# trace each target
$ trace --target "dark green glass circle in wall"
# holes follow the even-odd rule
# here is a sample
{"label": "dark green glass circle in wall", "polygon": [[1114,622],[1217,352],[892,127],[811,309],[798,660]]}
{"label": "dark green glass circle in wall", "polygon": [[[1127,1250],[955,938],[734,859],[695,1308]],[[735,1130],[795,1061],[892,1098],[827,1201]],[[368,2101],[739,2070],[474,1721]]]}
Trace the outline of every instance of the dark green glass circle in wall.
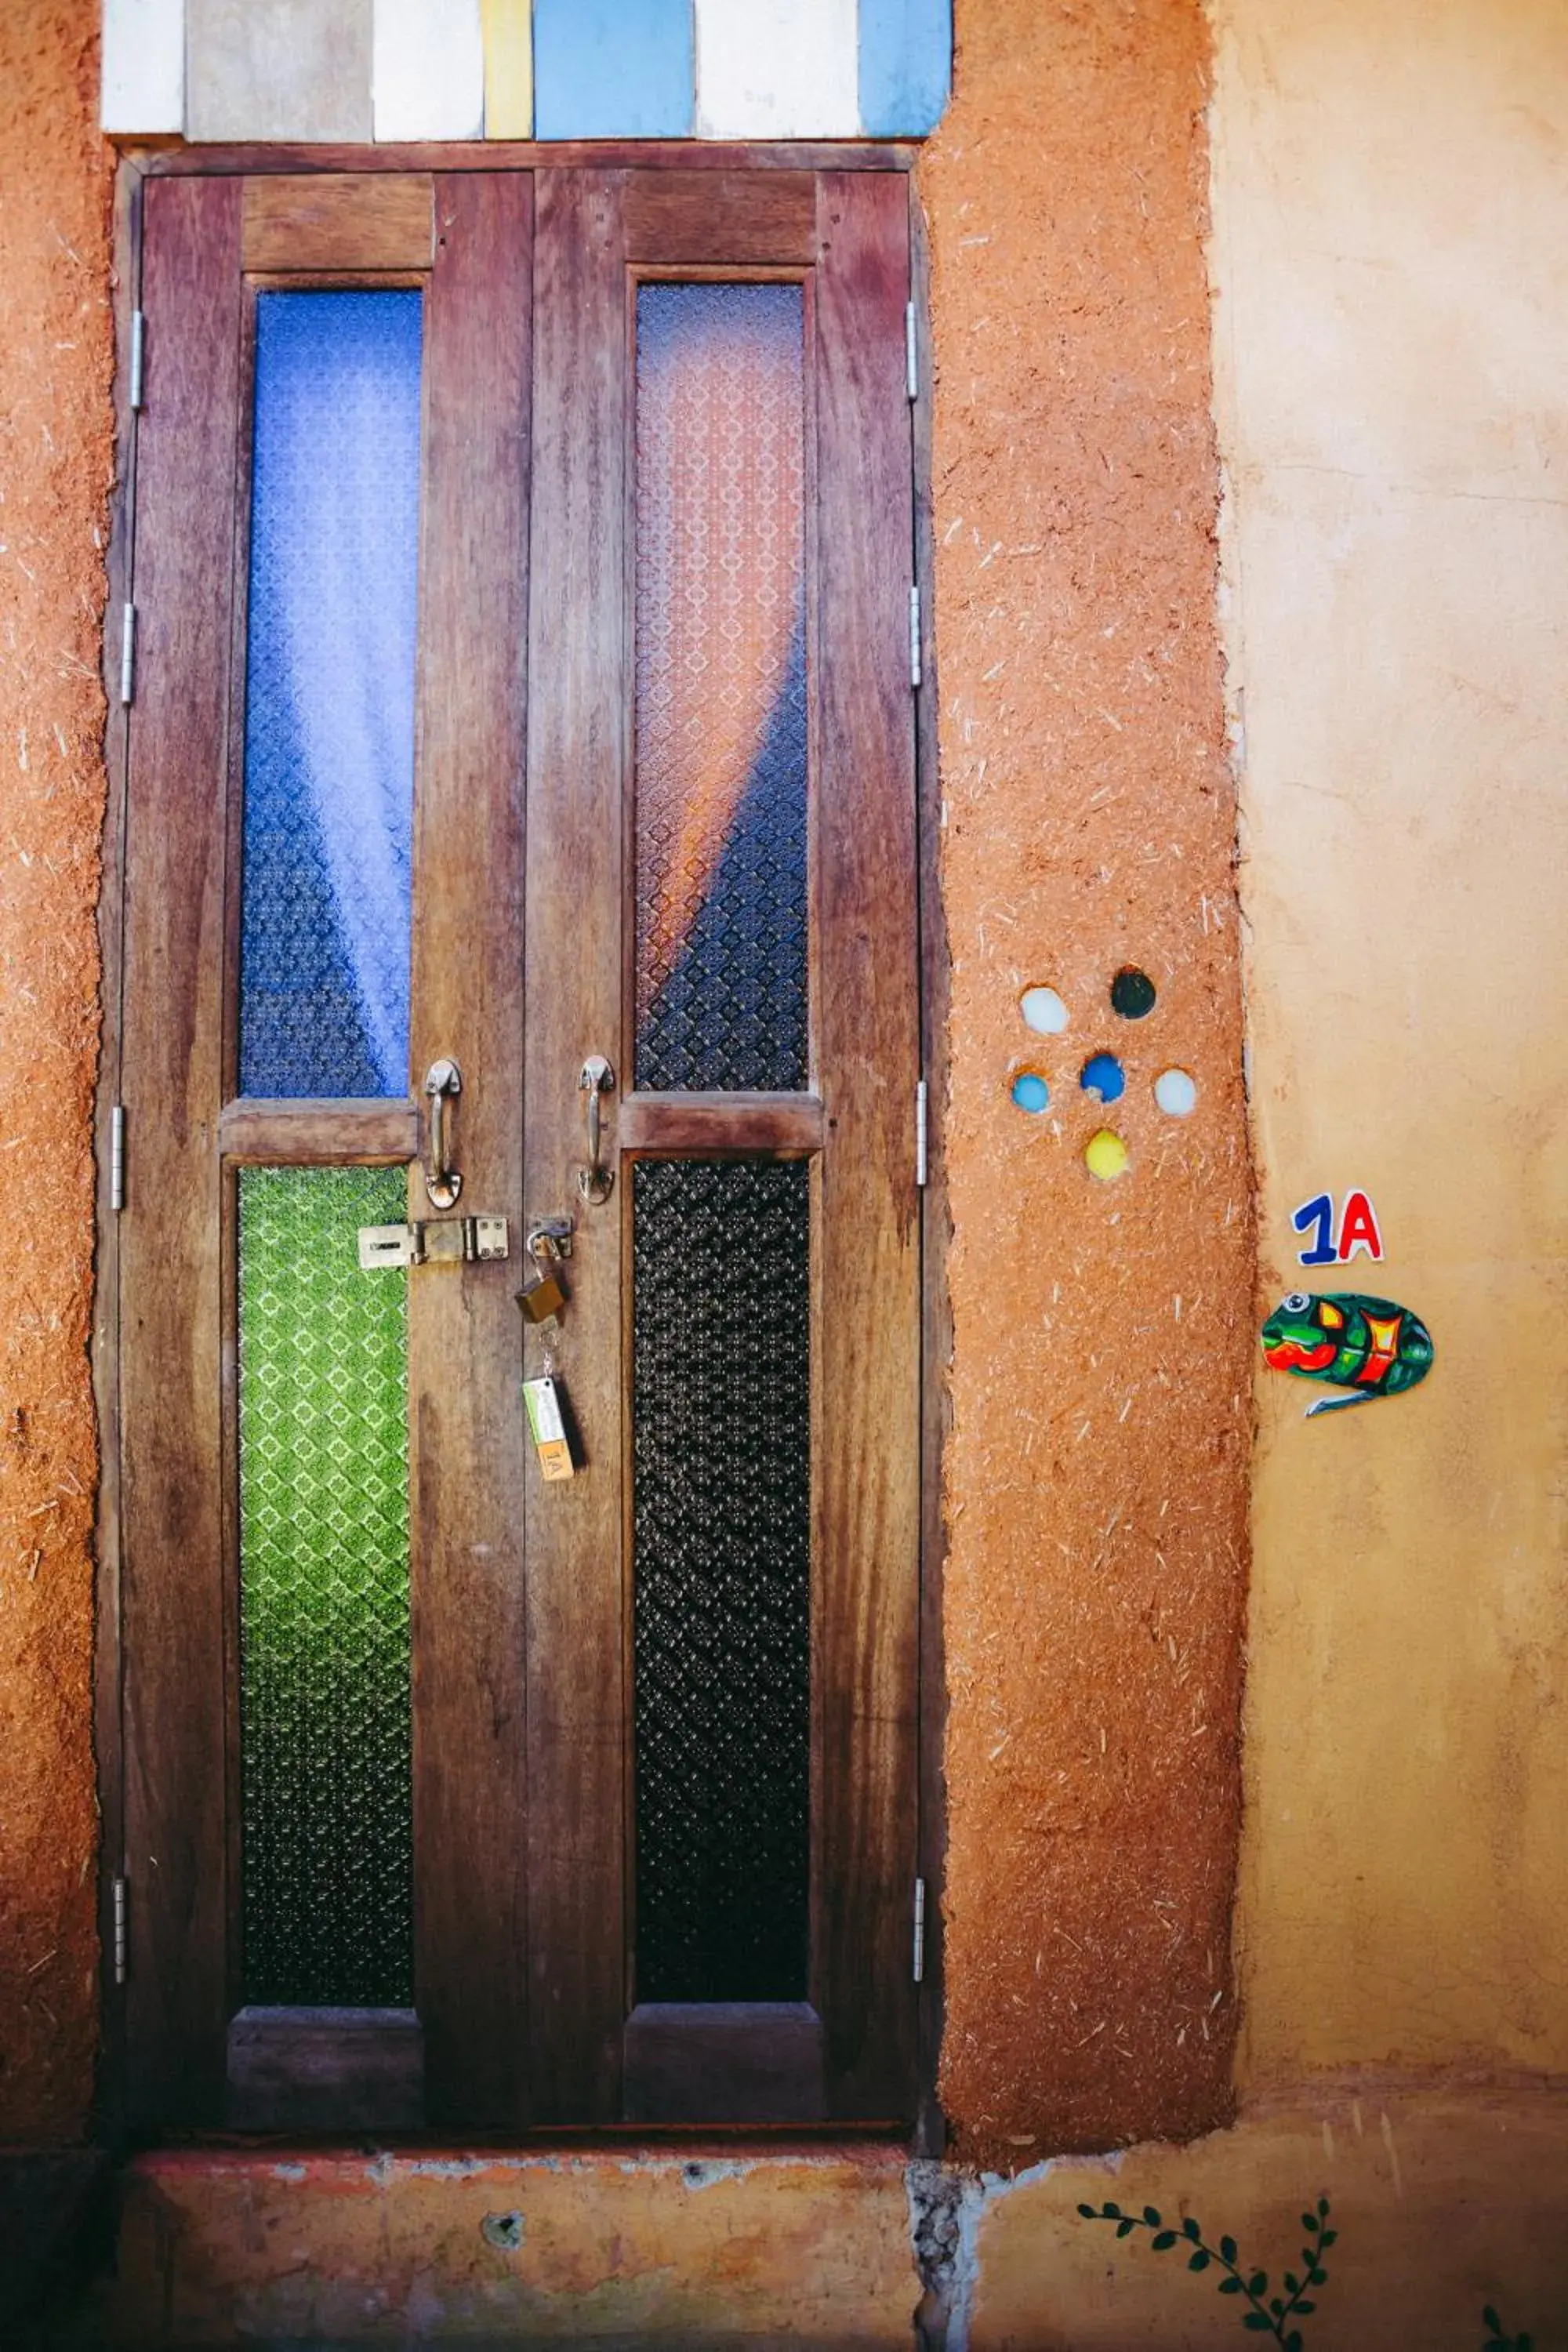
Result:
{"label": "dark green glass circle in wall", "polygon": [[1110,990],[1110,1003],[1115,1013],[1125,1019],[1132,1020],[1141,1019],[1152,1010],[1156,1000],[1156,992],[1153,983],[1142,971],[1133,967],[1124,967],[1114,976]]}

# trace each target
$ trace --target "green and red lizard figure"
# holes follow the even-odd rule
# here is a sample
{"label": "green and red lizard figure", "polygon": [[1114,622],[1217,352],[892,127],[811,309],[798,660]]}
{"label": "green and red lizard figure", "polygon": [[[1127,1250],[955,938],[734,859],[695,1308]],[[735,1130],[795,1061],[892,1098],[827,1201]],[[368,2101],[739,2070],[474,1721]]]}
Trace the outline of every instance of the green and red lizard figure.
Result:
{"label": "green and red lizard figure", "polygon": [[1321,1400],[1308,1409],[1308,1418],[1410,1389],[1425,1378],[1435,1358],[1431,1334],[1416,1316],[1394,1302],[1359,1294],[1293,1294],[1288,1297],[1262,1325],[1261,1342],[1267,1360],[1274,1368],[1346,1389],[1351,1393]]}

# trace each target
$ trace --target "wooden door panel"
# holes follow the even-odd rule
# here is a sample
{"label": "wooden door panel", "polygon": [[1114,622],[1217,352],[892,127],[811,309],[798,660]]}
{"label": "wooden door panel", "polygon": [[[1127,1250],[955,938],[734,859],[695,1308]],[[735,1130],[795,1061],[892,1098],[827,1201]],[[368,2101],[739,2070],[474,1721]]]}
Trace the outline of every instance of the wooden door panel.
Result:
{"label": "wooden door panel", "polygon": [[422,273],[429,270],[434,255],[433,188],[430,174],[316,174],[248,178],[243,184],[243,259],[246,269],[258,273],[322,271]]}
{"label": "wooden door panel", "polygon": [[817,257],[816,183],[811,172],[721,173],[675,170],[630,172],[625,178],[626,258],[629,264],[737,270],[766,265],[811,265]]}

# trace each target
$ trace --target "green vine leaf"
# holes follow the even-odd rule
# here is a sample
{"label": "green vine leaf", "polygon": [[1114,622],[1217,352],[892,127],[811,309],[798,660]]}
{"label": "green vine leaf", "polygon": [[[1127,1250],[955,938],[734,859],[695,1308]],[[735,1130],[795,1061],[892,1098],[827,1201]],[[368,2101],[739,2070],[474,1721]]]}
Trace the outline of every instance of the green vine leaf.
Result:
{"label": "green vine leaf", "polygon": [[[1302,2273],[1287,2269],[1281,2274],[1284,2292],[1268,2296],[1269,2273],[1264,2269],[1243,2273],[1236,2240],[1227,2233],[1211,2247],[1195,2215],[1184,2216],[1178,2226],[1167,2225],[1159,2208],[1147,2204],[1137,2212],[1127,2212],[1109,2199],[1101,2207],[1081,2202],[1077,2209],[1081,2219],[1112,2221],[1119,2242],[1142,2228],[1150,2231],[1152,2250],[1162,2254],[1180,2246],[1187,2252],[1186,2269],[1198,2275],[1218,2263],[1226,2274],[1215,2283],[1223,2296],[1245,2296],[1251,2308],[1237,2315],[1246,2331],[1273,2336],[1285,2352],[1302,2352],[1304,2338],[1301,2328],[1288,2323],[1314,2315],[1318,2305],[1308,2294],[1328,2277],[1321,2256],[1337,2234],[1326,2227],[1329,2200],[1321,2195],[1315,2212],[1304,2211],[1300,2218],[1310,2242],[1301,2248]],[[1484,2352],[1531,2352],[1530,2338],[1506,2338],[1490,2305],[1482,2316],[1492,2336]]]}

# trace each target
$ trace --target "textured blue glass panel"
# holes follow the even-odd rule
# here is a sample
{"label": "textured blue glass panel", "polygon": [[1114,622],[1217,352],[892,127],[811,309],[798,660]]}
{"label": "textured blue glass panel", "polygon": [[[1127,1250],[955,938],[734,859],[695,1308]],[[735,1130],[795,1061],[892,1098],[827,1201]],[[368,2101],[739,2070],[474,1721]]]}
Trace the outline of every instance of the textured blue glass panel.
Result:
{"label": "textured blue glass panel", "polygon": [[243,1095],[400,1097],[407,1093],[411,860],[422,310],[417,290],[262,293],[258,299],[246,726],[239,1077]]}

